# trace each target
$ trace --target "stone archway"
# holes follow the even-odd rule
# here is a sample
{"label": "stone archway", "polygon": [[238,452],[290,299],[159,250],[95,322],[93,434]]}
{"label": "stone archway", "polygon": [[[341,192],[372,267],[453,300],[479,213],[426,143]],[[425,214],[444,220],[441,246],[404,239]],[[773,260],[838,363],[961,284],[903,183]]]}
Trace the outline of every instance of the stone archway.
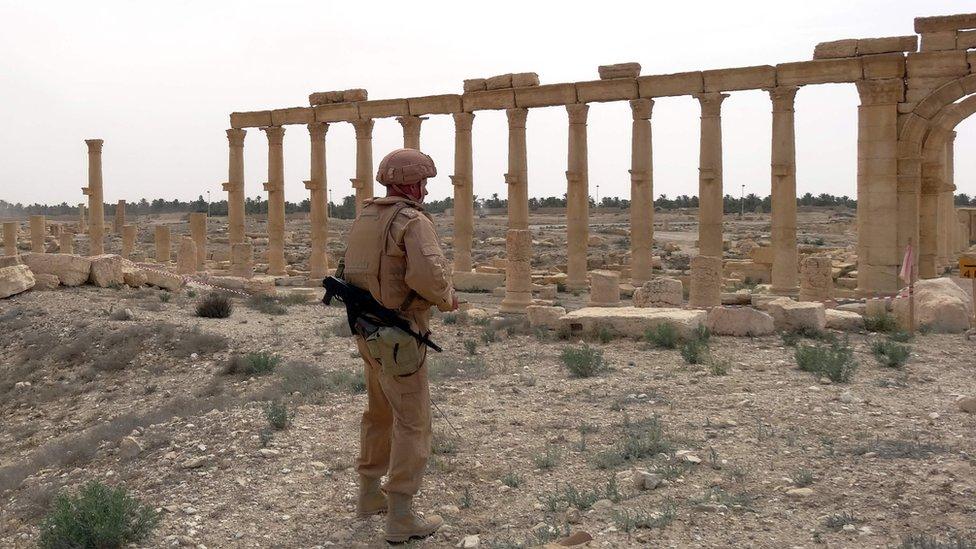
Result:
{"label": "stone archway", "polygon": [[955,187],[952,180],[952,144],[955,134],[954,129],[960,122],[976,112],[976,75],[969,75],[945,83],[919,102],[907,116],[899,134],[898,145],[898,243],[902,248],[910,242],[917,242],[918,273],[921,278],[935,278],[952,260],[952,255],[958,251],[960,239],[952,237],[958,232],[958,222],[954,214],[953,198]]}

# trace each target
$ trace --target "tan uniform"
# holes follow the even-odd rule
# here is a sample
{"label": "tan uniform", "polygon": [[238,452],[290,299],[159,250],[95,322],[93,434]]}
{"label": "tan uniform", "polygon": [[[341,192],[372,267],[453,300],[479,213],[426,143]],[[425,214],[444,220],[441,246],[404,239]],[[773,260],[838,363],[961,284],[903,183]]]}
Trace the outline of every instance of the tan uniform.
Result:
{"label": "tan uniform", "polygon": [[[426,333],[429,328],[430,308],[435,305],[442,310],[451,310],[453,291],[448,264],[440,248],[432,220],[424,213],[420,204],[401,197],[385,197],[368,200],[351,228],[345,260],[345,280],[369,291],[377,301],[409,320],[416,331]],[[357,335],[357,346],[364,359],[368,401],[361,423],[361,452],[357,465],[359,475],[375,479],[387,474],[386,492],[413,496],[419,489],[430,453],[431,437],[431,418],[427,368],[424,363],[413,375],[392,376],[384,372],[379,363],[370,354],[364,339]]]}

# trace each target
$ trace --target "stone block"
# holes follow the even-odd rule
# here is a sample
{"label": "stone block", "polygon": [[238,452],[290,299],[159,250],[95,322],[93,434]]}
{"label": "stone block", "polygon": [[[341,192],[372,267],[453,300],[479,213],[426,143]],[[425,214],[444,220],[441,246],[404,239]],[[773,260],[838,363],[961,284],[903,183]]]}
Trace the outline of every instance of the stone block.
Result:
{"label": "stone block", "polygon": [[465,93],[462,97],[462,104],[465,112],[472,112],[478,110],[497,110],[515,108],[516,106],[514,91],[511,89],[495,89],[497,90],[478,91]]}
{"label": "stone block", "polygon": [[543,327],[555,329],[559,327],[560,318],[566,314],[565,307],[551,306],[530,305],[526,309],[530,326],[535,327]]}
{"label": "stone block", "polygon": [[478,78],[474,79],[467,79],[463,80],[463,92],[466,93],[476,91],[481,91],[486,90],[486,79],[482,78]]}
{"label": "stone block", "polygon": [[152,264],[137,264],[138,267],[141,268],[146,277],[147,284],[171,291],[175,291],[184,285],[184,278],[173,273],[161,269],[158,265]]}
{"label": "stone block", "polygon": [[34,275],[29,267],[25,265],[14,265],[0,268],[0,300],[26,291],[34,287],[36,282]]}
{"label": "stone block", "polygon": [[343,102],[343,91],[328,91],[326,92],[314,92],[309,95],[309,105],[314,107],[314,106],[330,104]]}
{"label": "stone block", "polygon": [[918,37],[915,35],[901,36],[860,39],[857,42],[857,55],[861,56],[886,53],[899,52],[916,52],[918,48]]}
{"label": "stone block", "polygon": [[929,51],[937,51],[952,50],[956,49],[956,31],[944,31],[921,34],[921,46],[920,50],[924,52]]}
{"label": "stone block", "polygon": [[461,96],[454,94],[441,95],[411,98],[407,99],[409,111],[411,115],[416,116],[431,114],[449,114],[461,112],[462,108]]}
{"label": "stone block", "polygon": [[853,82],[859,80],[863,77],[861,60],[855,57],[840,59],[830,59],[780,64],[776,66],[777,84],[782,85],[798,85]]}
{"label": "stone block", "polygon": [[648,98],[670,96],[691,95],[703,92],[703,77],[701,72],[686,72],[673,74],[644,76],[637,78],[640,98]]}
{"label": "stone block", "polygon": [[575,84],[578,101],[582,103],[608,101],[614,101],[636,99],[638,96],[638,85],[635,79],[609,79],[584,82],[579,82]]}
{"label": "stone block", "polygon": [[533,72],[527,72],[525,73],[515,73],[511,75],[511,86],[514,88],[539,86],[540,82],[538,74]]}
{"label": "stone block", "polygon": [[702,71],[705,92],[712,92],[770,88],[776,86],[776,68],[769,65]]}
{"label": "stone block", "polygon": [[124,261],[121,256],[113,254],[104,254],[90,257],[91,263],[89,282],[93,285],[100,287],[107,287],[120,286],[125,283],[123,272]]}
{"label": "stone block", "polygon": [[753,262],[769,265],[773,263],[774,252],[772,246],[758,246],[751,249],[749,255]]}
{"label": "stone block", "polygon": [[85,284],[89,279],[91,267],[91,260],[87,257],[71,254],[32,253],[23,255],[24,263],[36,274],[52,274],[58,276],[62,284],[66,286],[77,286]]}
{"label": "stone block", "polygon": [[965,51],[959,50],[957,51],[940,51],[913,53],[908,55],[907,62],[907,74],[909,78],[920,77],[934,77],[963,76],[969,73],[969,66]]}
{"label": "stone block", "polygon": [[572,334],[582,334],[593,333],[604,327],[623,336],[642,337],[646,331],[662,324],[672,324],[682,337],[692,337],[707,318],[706,311],[681,309],[622,307],[586,307],[571,312],[560,319],[560,327]]}
{"label": "stone block", "polygon": [[361,119],[401,116],[406,116],[410,114],[407,99],[388,99],[386,100],[380,100],[366,101],[358,103],[359,115]]}
{"label": "stone block", "polygon": [[142,287],[148,283],[148,278],[145,272],[141,269],[130,264],[125,264],[123,267],[123,278],[125,285],[132,287]]}
{"label": "stone block", "polygon": [[220,288],[242,291],[244,290],[248,279],[242,277],[232,276],[212,276],[207,279],[207,283]]}
{"label": "stone block", "polygon": [[772,316],[764,312],[748,307],[713,307],[708,313],[706,325],[713,334],[735,336],[760,336],[772,334],[775,330]]}
{"label": "stone block", "polygon": [[231,127],[237,129],[251,127],[265,127],[273,125],[271,111],[253,111],[251,112],[239,112],[231,113],[230,118],[230,123]]}
{"label": "stone block", "polygon": [[277,296],[277,291],[275,283],[275,277],[271,276],[255,276],[245,282],[245,291],[254,295],[261,295],[271,297]]}
{"label": "stone block", "polygon": [[863,74],[865,79],[904,78],[906,71],[906,65],[905,56],[900,53],[886,53],[861,57]]}
{"label": "stone block", "polygon": [[[973,308],[971,296],[950,278],[935,278],[916,282],[915,287],[915,310],[917,327],[926,327],[936,332],[953,333],[960,333],[969,329],[973,314]],[[893,309],[901,326],[908,326],[909,303],[907,298],[899,297],[894,300]]]}
{"label": "stone block", "polygon": [[485,81],[485,89],[490,90],[512,88],[512,73],[507,73],[509,74],[498,75],[486,78]]}
{"label": "stone block", "polygon": [[589,273],[590,285],[590,292],[589,307],[615,307],[620,305],[620,276],[617,272],[605,270],[596,270]]}
{"label": "stone block", "polygon": [[791,331],[804,330],[821,331],[826,328],[826,318],[823,303],[805,302],[797,302],[785,297],[776,299],[766,303],[766,308],[773,318],[776,330]]}
{"label": "stone block", "polygon": [[815,47],[813,57],[815,59],[822,59],[852,57],[856,55],[857,39],[844,39],[833,41],[818,43]]}
{"label": "stone block", "polygon": [[666,277],[656,277],[646,282],[639,288],[634,291],[632,299],[635,307],[669,307],[673,308],[682,306],[684,301],[683,294],[683,286],[681,281],[677,279]]}
{"label": "stone block", "polygon": [[633,62],[615,64],[599,66],[598,69],[599,78],[602,80],[608,80],[625,78],[632,79],[640,76],[641,67],[640,63]]}
{"label": "stone block", "polygon": [[316,122],[327,122],[352,121],[359,120],[359,111],[356,103],[340,103],[338,104],[314,106],[314,116]]}
{"label": "stone block", "polygon": [[57,289],[60,285],[60,280],[56,275],[50,274],[34,274],[35,283],[32,290],[44,291]]}
{"label": "stone block", "polygon": [[314,122],[314,110],[310,107],[294,107],[290,108],[278,109],[271,111],[272,125],[277,126],[292,124],[308,124]]}
{"label": "stone block", "polygon": [[914,19],[914,29],[916,33],[925,33],[971,29],[976,28],[976,13],[968,13],[966,14],[960,14],[941,16],[919,17]]}
{"label": "stone block", "polygon": [[722,274],[723,270],[722,258],[699,255],[691,259],[691,272],[689,306],[694,307],[711,307],[721,305]]}
{"label": "stone block", "polygon": [[574,84],[553,84],[549,85],[521,88],[517,88],[514,90],[516,106],[520,108],[539,107],[573,104],[577,103],[577,98],[576,89]]}
{"label": "stone block", "polygon": [[455,289],[459,291],[472,292],[483,292],[490,291],[498,287],[504,287],[505,283],[505,273],[459,272],[455,272],[453,275],[453,281]]}
{"label": "stone block", "polygon": [[832,295],[833,283],[830,257],[813,255],[805,258],[801,261],[800,272],[800,288],[799,297],[800,301],[825,301],[831,299]]}
{"label": "stone block", "polygon": [[4,256],[0,256],[0,268],[24,264],[21,260],[21,256],[17,255],[6,255]]}
{"label": "stone block", "polygon": [[959,31],[956,38],[956,47],[959,49],[972,49],[976,48],[976,30],[968,30],[964,31]]}
{"label": "stone block", "polygon": [[864,329],[864,318],[856,312],[836,309],[825,309],[826,328],[835,330],[856,332]]}
{"label": "stone block", "polygon": [[368,98],[368,93],[366,89],[358,88],[353,89],[347,89],[342,91],[342,102],[357,102],[366,101]]}

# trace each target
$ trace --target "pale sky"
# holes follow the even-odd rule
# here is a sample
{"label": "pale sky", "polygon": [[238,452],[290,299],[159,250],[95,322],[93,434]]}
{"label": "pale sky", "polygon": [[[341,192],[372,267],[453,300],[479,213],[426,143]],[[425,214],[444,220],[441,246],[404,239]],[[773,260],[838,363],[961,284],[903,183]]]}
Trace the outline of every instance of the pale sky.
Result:
{"label": "pale sky", "polygon": [[[597,79],[597,65],[637,61],[645,75],[810,60],[815,43],[836,39],[913,34],[913,17],[976,11],[976,1],[839,1],[557,2],[496,0],[491,2],[207,1],[132,2],[128,1],[56,2],[0,0],[0,53],[0,109],[2,113],[0,198],[11,202],[80,203],[87,176],[86,138],[104,138],[104,201],[164,198],[193,199],[210,189],[214,201],[226,197],[220,186],[227,178],[228,113],[306,105],[309,92],[363,87],[374,100],[461,92],[462,80],[512,72],[537,72],[543,84]],[[798,192],[856,195],[856,90],[852,84],[802,87],[796,99],[797,172]],[[770,102],[764,91],[733,92],[723,105],[724,183],[727,193],[769,194]],[[699,106],[694,98],[657,98],[653,113],[654,195],[697,193]],[[629,197],[630,111],[626,102],[592,104],[589,114],[589,176],[592,195]],[[528,124],[529,196],[562,196],[566,187],[567,115],[563,107],[530,110]],[[507,135],[504,111],[478,111],[474,123],[474,183],[476,196],[505,195]],[[453,166],[453,120],[440,114],[423,123],[421,147],[436,160],[440,174],[428,185],[433,199],[450,195]],[[334,201],[352,192],[349,180],[355,173],[355,138],[350,123],[331,124],[327,138],[328,180]],[[302,181],[309,177],[309,137],[304,126],[289,126],[285,135],[285,195],[290,202],[307,197]],[[961,123],[956,144],[956,183],[960,192],[976,192],[976,121]],[[267,176],[267,141],[262,131],[249,129],[245,147],[246,195],[257,196]],[[402,142],[402,131],[395,119],[379,119],[374,128],[374,163]]]}

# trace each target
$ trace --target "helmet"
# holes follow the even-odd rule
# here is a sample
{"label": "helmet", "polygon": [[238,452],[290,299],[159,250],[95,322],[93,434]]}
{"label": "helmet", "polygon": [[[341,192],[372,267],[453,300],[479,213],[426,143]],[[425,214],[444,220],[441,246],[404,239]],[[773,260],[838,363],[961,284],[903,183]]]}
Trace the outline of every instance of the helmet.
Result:
{"label": "helmet", "polygon": [[379,165],[376,177],[377,182],[385,186],[394,185],[405,185],[416,184],[427,178],[436,176],[437,170],[431,157],[415,149],[401,148],[391,152],[384,157]]}

